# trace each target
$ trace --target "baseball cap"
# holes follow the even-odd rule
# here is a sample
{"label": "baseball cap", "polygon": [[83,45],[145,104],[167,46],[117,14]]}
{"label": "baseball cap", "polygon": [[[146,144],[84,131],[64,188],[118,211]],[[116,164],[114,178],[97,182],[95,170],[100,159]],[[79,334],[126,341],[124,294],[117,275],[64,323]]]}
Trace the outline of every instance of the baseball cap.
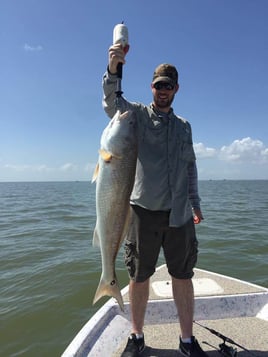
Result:
{"label": "baseball cap", "polygon": [[152,83],[154,84],[158,82],[166,82],[172,84],[174,87],[178,82],[178,73],[176,67],[170,64],[169,64],[163,63],[165,64],[160,64],[155,70],[153,75],[153,79]]}

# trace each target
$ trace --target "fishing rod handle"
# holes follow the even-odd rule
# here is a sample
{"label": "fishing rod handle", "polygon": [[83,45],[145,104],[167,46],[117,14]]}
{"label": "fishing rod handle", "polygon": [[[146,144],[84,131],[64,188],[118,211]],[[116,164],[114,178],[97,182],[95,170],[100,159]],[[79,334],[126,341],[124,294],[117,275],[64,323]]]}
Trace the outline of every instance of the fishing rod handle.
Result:
{"label": "fishing rod handle", "polygon": [[123,67],[123,64],[122,63],[118,63],[117,68],[117,77],[120,79],[122,79],[122,74],[123,70],[122,72]]}

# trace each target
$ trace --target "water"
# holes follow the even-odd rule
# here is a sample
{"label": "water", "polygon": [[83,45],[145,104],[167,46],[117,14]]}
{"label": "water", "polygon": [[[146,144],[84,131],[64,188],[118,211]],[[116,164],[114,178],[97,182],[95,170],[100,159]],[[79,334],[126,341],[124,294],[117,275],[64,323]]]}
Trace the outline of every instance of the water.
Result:
{"label": "water", "polygon": [[[51,357],[60,355],[74,336],[106,299],[93,306],[92,301],[100,275],[100,254],[98,249],[92,247],[91,243],[95,221],[95,186],[87,182],[47,182],[45,183],[0,183],[0,311],[0,356]],[[205,220],[196,228],[200,244],[198,267],[229,275],[268,287],[268,247],[267,243],[268,227],[268,181],[200,181],[199,186]],[[121,250],[118,257],[117,270],[122,287],[127,284],[128,280],[124,267]],[[159,264],[164,261],[160,256]]]}

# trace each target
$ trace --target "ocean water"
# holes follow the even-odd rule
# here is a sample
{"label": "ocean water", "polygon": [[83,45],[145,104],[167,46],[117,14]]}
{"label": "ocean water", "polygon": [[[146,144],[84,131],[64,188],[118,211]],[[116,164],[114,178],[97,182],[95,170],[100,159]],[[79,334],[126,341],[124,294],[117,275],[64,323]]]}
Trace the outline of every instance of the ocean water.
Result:
{"label": "ocean water", "polygon": [[[95,185],[88,182],[34,182],[30,183],[0,183],[0,356],[50,357],[59,356],[78,331],[106,300],[105,298],[92,307],[92,300],[99,280],[101,269],[101,259],[99,250],[92,247],[92,237],[96,218],[95,209]],[[202,201],[202,208],[205,219],[196,229],[199,242],[199,254],[198,267],[229,275],[268,287],[268,181],[228,181],[199,181],[199,190]],[[124,252],[120,250],[117,262],[117,272],[122,288],[128,281],[122,257]],[[164,261],[162,255],[159,260],[159,265]]]}

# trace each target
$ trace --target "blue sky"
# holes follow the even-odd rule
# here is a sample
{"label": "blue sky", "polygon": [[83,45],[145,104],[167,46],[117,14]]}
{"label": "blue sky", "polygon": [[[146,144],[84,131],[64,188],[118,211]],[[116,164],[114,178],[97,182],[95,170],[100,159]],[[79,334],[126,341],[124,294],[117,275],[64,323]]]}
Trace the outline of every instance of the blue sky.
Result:
{"label": "blue sky", "polygon": [[126,99],[150,103],[152,99],[150,85],[154,68],[160,63],[167,62],[177,65],[180,75],[180,89],[172,106],[176,113],[186,118],[191,123],[200,179],[268,179],[268,20],[268,0],[168,0],[164,1],[148,0],[123,1],[83,0],[0,0],[0,11],[0,181],[90,180],[98,155],[100,136],[108,120],[102,108],[102,96],[101,79],[107,65],[108,48],[112,42],[113,27],[122,21],[128,26],[130,47],[123,73],[122,86]]}

